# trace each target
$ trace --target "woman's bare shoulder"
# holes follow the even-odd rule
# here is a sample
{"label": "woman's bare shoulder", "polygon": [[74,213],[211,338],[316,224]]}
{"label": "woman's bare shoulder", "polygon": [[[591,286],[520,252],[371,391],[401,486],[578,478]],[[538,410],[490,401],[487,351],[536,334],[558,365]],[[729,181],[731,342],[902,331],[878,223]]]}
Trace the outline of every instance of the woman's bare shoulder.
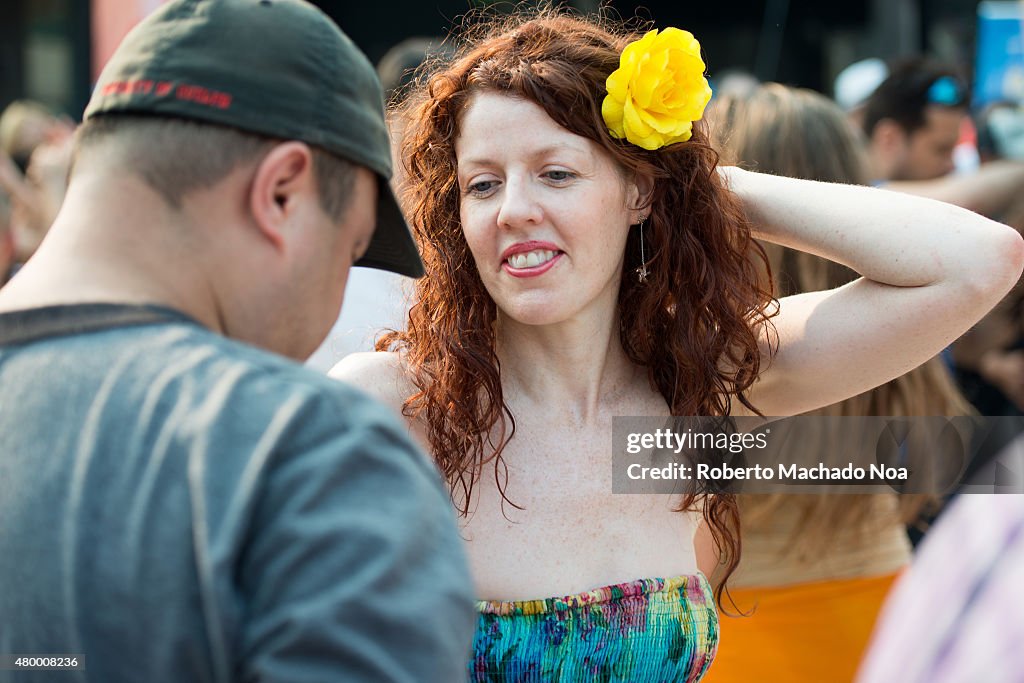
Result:
{"label": "woman's bare shoulder", "polygon": [[400,353],[396,352],[366,352],[350,354],[337,363],[328,373],[331,377],[352,385],[366,392],[401,413],[403,402],[416,390]]}

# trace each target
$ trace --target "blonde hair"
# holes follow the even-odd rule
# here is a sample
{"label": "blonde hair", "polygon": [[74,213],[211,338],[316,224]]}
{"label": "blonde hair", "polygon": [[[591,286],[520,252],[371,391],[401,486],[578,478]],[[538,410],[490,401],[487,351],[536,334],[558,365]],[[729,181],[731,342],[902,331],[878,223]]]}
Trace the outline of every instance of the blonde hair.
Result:
{"label": "blonde hair", "polygon": [[[869,183],[867,150],[864,136],[832,101],[811,90],[791,88],[777,83],[768,83],[759,87],[746,96],[726,96],[713,99],[707,113],[713,142],[722,155],[722,163],[768,174],[834,183],[865,185]],[[764,243],[774,280],[776,294],[781,297],[801,292],[832,288],[853,280],[858,275],[842,265],[802,252]]]}

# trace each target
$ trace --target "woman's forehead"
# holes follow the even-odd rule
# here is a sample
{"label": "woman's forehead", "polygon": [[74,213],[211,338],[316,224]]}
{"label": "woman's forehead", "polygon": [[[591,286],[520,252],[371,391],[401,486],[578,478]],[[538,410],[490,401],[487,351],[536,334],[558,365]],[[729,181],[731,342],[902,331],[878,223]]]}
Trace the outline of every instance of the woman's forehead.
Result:
{"label": "woman's forehead", "polygon": [[499,149],[537,155],[558,151],[582,155],[594,154],[597,146],[592,141],[565,128],[555,121],[536,103],[526,99],[498,93],[482,92],[472,96],[460,116],[458,131],[455,141],[456,156],[461,160],[468,156],[474,156],[482,151]]}

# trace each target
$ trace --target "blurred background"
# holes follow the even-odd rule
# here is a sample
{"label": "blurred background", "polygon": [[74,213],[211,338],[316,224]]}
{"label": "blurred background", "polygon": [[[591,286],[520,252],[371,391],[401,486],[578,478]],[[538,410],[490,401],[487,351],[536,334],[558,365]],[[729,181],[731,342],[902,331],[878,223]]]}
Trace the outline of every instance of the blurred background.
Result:
{"label": "blurred background", "polygon": [[[591,13],[602,4],[624,17],[639,16],[654,20],[658,26],[673,25],[691,30],[704,44],[711,76],[738,69],[761,79],[811,88],[832,96],[833,79],[845,66],[868,57],[890,58],[922,53],[967,67],[974,80],[979,55],[993,54],[1002,61],[1016,65],[1014,73],[1001,75],[999,83],[1013,89],[1014,100],[1024,95],[1024,60],[1021,55],[1018,1],[980,2],[973,0],[725,0],[718,2],[680,2],[676,0],[613,1],[575,0],[561,3]],[[0,5],[0,107],[16,99],[32,99],[77,121],[87,100],[93,81],[116,44],[132,25],[161,4],[161,0],[4,0]],[[334,18],[375,63],[395,44],[412,36],[445,36],[454,19],[471,7],[512,4],[472,0],[393,0],[373,3],[338,0],[315,2]],[[1016,30],[996,29],[1001,19]]]}

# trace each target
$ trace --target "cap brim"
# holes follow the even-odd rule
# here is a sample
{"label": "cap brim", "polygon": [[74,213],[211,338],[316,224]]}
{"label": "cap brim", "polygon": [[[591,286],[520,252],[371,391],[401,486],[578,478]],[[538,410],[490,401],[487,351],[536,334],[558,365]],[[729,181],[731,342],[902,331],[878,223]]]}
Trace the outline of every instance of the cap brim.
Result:
{"label": "cap brim", "polygon": [[384,178],[379,178],[379,185],[376,226],[368,250],[354,265],[384,270],[414,278],[418,278],[424,276],[424,269],[415,243],[388,182]]}

